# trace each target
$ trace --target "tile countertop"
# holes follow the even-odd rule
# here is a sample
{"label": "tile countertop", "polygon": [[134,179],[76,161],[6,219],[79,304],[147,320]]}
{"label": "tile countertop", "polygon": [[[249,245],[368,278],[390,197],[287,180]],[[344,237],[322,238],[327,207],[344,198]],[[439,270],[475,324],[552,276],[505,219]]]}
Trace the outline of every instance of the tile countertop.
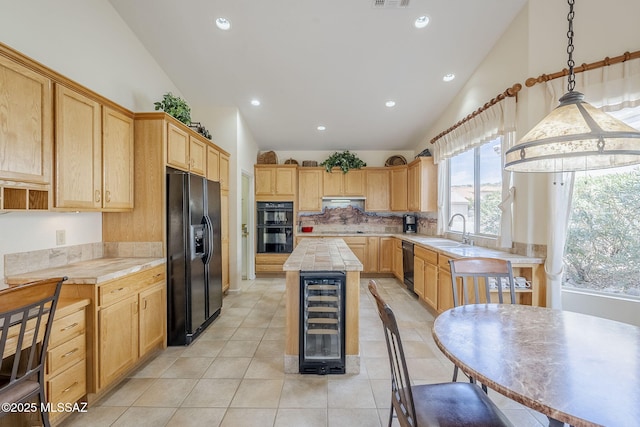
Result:
{"label": "tile countertop", "polygon": [[283,271],[363,271],[363,265],[353,253],[341,238],[315,238],[313,239],[302,239],[293,251],[283,266]]}
{"label": "tile countertop", "polygon": [[146,269],[165,264],[165,258],[100,258],[71,264],[64,266],[39,270],[27,273],[6,277],[5,281],[9,285],[15,285],[46,278],[67,276],[68,280],[64,283],[75,284],[98,284],[130,274]]}
{"label": "tile countertop", "polygon": [[433,237],[416,234],[394,233],[358,233],[322,232],[316,233],[313,232],[309,233],[298,233],[295,237],[327,237],[332,236],[339,237],[356,236],[365,237],[369,236],[388,237],[394,237],[423,246],[429,249],[433,249],[453,257],[485,257],[502,259],[510,261],[513,264],[543,264],[545,260],[540,257],[534,257],[510,253],[496,249],[469,245],[453,240],[437,237]]}

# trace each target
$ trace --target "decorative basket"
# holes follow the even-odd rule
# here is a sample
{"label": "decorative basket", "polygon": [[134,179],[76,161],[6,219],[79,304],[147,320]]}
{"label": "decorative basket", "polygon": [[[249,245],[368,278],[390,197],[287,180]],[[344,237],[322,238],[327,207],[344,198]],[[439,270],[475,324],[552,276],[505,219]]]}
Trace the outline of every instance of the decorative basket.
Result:
{"label": "decorative basket", "polygon": [[306,160],[302,162],[302,166],[305,167],[317,167],[318,165],[318,161]]}
{"label": "decorative basket", "polygon": [[405,157],[399,155],[395,155],[388,158],[385,163],[385,166],[393,166],[406,165],[407,163]]}
{"label": "decorative basket", "polygon": [[258,155],[257,160],[257,164],[278,164],[278,159],[276,153],[273,151],[268,151]]}
{"label": "decorative basket", "polygon": [[284,164],[293,164],[297,165],[299,164],[298,161],[292,158],[288,158],[290,159],[285,160]]}

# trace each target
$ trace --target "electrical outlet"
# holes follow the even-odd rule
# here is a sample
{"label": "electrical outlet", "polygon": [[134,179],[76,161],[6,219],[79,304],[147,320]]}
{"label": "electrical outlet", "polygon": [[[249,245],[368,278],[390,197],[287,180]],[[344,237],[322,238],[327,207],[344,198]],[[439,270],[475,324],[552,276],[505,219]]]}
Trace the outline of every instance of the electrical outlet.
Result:
{"label": "electrical outlet", "polygon": [[56,230],[56,245],[62,245],[66,244],[66,231],[64,230]]}

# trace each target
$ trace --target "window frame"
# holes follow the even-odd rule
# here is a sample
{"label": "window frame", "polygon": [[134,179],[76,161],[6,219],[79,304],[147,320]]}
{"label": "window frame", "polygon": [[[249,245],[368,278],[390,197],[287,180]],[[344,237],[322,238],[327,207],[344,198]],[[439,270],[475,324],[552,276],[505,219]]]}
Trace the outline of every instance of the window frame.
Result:
{"label": "window frame", "polygon": [[[469,149],[456,154],[446,159],[447,164],[446,187],[447,188],[445,209],[447,222],[445,232],[455,234],[462,234],[462,232],[456,230],[452,230],[449,224],[451,216],[451,177],[452,171],[451,162],[453,158],[473,150],[473,163],[474,167],[473,172],[473,187],[474,206],[473,221],[474,230],[467,229],[468,236],[475,236],[483,238],[496,239],[501,236],[497,234],[480,233],[480,222],[481,218],[480,199],[481,194],[480,153],[483,146],[490,144],[502,144],[504,137],[503,135],[499,135],[494,138],[479,145],[474,146]],[[504,164],[504,155],[500,152],[501,164],[502,168]],[[500,184],[502,184],[502,175],[500,175]]]}

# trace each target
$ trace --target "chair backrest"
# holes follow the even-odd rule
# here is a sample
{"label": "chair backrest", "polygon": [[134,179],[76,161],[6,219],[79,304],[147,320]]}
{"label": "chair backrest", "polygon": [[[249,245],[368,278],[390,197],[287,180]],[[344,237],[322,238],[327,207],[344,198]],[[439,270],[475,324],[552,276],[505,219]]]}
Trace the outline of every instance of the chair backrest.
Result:
{"label": "chair backrest", "polygon": [[[503,293],[505,289],[508,289],[511,304],[515,304],[515,283],[510,261],[500,259],[477,257],[472,257],[468,258],[456,259],[449,260],[451,271],[454,306],[470,304],[471,303],[487,303],[491,302],[491,291],[497,291],[499,303],[504,303]],[[461,297],[458,293],[458,280],[460,277],[462,285],[461,292]]]}
{"label": "chair backrest", "polygon": [[0,291],[0,356],[0,373],[3,379],[0,383],[0,392],[5,397],[10,389],[17,387],[23,382],[31,380],[41,382],[44,378],[44,372],[43,368],[54,315],[64,277],[47,279],[18,286]]}
{"label": "chair backrest", "polygon": [[394,313],[389,306],[380,296],[377,290],[377,286],[374,280],[370,280],[368,286],[369,291],[375,299],[379,315],[382,321],[388,352],[390,364],[392,380],[392,404],[396,413],[401,426],[416,426],[416,420],[415,410],[409,375],[399,331]]}

